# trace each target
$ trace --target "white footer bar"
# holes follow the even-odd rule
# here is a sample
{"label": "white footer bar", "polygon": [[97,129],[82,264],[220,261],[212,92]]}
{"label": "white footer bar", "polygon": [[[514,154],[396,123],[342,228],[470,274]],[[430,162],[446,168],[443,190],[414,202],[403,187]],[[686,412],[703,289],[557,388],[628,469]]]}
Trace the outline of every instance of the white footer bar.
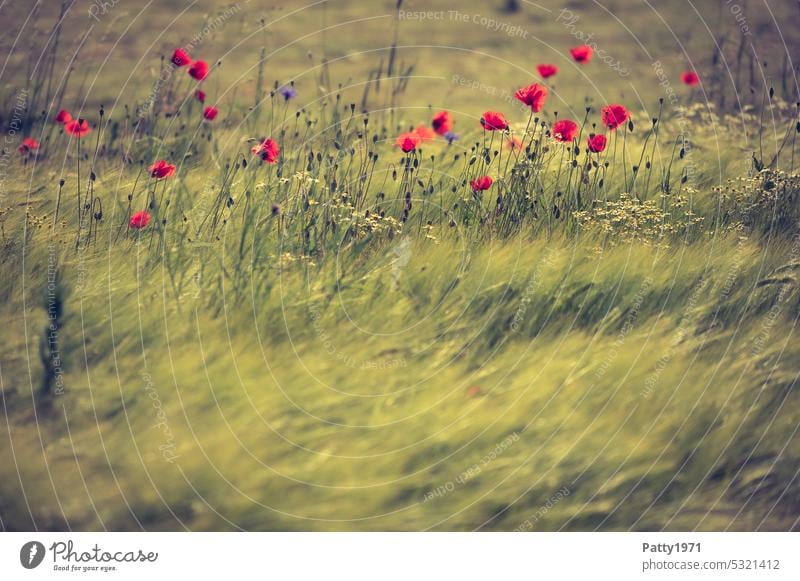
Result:
{"label": "white footer bar", "polygon": [[203,579],[307,579],[361,581],[432,579],[456,580],[555,579],[800,579],[800,533],[33,533],[4,533],[0,535],[0,579],[100,578],[117,580],[168,579],[191,573],[201,574]]}

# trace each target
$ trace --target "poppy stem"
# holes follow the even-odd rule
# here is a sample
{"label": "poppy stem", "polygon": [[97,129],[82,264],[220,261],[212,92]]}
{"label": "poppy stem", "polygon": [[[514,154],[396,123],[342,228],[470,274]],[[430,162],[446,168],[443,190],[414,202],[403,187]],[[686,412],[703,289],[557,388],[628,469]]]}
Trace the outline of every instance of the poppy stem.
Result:
{"label": "poppy stem", "polygon": [[81,200],[80,175],[81,142],[80,135],[79,133],[77,139],[77,224],[76,247],[76,251],[78,250],[80,238],[82,217]]}
{"label": "poppy stem", "polygon": [[53,230],[55,230],[58,218],[59,211],[61,199],[62,191],[64,183],[62,179],[59,183],[59,187],[57,195],[56,206],[52,226]]}
{"label": "poppy stem", "polygon": [[627,131],[623,128],[624,133],[623,135],[622,158],[624,185],[625,189],[627,189],[627,160],[626,151]]}

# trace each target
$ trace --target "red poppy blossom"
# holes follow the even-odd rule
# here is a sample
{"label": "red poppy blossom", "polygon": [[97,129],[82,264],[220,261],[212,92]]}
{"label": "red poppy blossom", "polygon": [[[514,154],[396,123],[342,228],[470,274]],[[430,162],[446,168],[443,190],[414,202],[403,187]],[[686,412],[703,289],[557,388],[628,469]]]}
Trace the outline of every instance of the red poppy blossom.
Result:
{"label": "red poppy blossom", "polygon": [[431,124],[435,132],[439,135],[444,135],[451,131],[453,126],[453,119],[449,112],[445,111],[442,111],[437,113],[433,116]]}
{"label": "red poppy blossom", "polygon": [[198,89],[195,93],[195,97],[199,102],[204,103],[206,98],[206,93],[203,91]]}
{"label": "red poppy blossom", "polygon": [[175,172],[176,166],[167,162],[163,160],[159,160],[149,167],[149,171],[152,177],[157,179],[161,179],[166,178],[172,176]]}
{"label": "red poppy blossom", "polygon": [[205,61],[199,60],[191,64],[188,70],[189,75],[195,79],[199,81],[203,80],[208,76],[209,68],[208,64]]}
{"label": "red poppy blossom", "polygon": [[139,211],[132,215],[129,221],[129,228],[134,229],[142,229],[146,227],[150,220],[151,216],[147,211]]}
{"label": "red poppy blossom", "polygon": [[507,121],[502,113],[491,111],[486,111],[482,116],[480,121],[484,129],[492,131],[497,130],[506,130],[509,126]]}
{"label": "red poppy blossom", "polygon": [[419,146],[422,141],[422,137],[415,131],[401,134],[396,140],[396,145],[400,147],[405,154],[415,150]]}
{"label": "red poppy blossom", "polygon": [[604,126],[611,130],[614,130],[625,123],[630,117],[630,113],[624,106],[617,104],[611,104],[602,108],[601,113],[601,118]]}
{"label": "red poppy blossom", "polygon": [[567,143],[572,141],[577,136],[578,130],[578,126],[574,121],[567,119],[563,119],[555,122],[551,131],[552,136],[558,141]]}
{"label": "red poppy blossom", "polygon": [[523,144],[522,140],[518,136],[510,137],[506,143],[507,148],[512,151],[516,151],[521,149]]}
{"label": "red poppy blossom", "polygon": [[176,48],[170,61],[177,67],[182,67],[188,65],[192,62],[187,52],[180,48]]}
{"label": "red poppy blossom", "polygon": [[206,120],[211,121],[216,118],[218,114],[218,109],[215,107],[209,106],[204,108],[203,116]]}
{"label": "red poppy blossom", "polygon": [[684,71],[681,75],[681,80],[684,84],[688,86],[693,87],[698,85],[700,80],[699,76],[696,72],[692,71]]}
{"label": "red poppy blossom", "polygon": [[601,134],[595,135],[590,135],[587,141],[588,148],[590,152],[597,153],[604,151],[607,144],[607,140],[605,136]]}
{"label": "red poppy blossom", "polygon": [[88,123],[85,119],[73,119],[65,124],[65,131],[71,135],[78,137],[84,136],[91,132],[91,128]]}
{"label": "red poppy blossom", "polygon": [[267,138],[261,143],[250,149],[254,154],[259,156],[263,162],[270,164],[276,164],[280,153],[280,149],[278,143],[271,138]]}
{"label": "red poppy blossom", "polygon": [[573,59],[577,62],[581,64],[588,63],[591,59],[593,54],[593,50],[591,46],[587,45],[581,45],[570,49],[570,53]]}
{"label": "red poppy blossom", "polygon": [[532,112],[541,112],[548,94],[548,89],[541,85],[535,83],[519,89],[514,94],[515,98],[527,105],[531,108]]}
{"label": "red poppy blossom", "polygon": [[40,145],[38,141],[30,137],[27,137],[23,139],[22,143],[18,149],[19,152],[25,154],[38,150]]}
{"label": "red poppy blossom", "polygon": [[493,181],[490,176],[481,176],[471,181],[470,184],[473,192],[484,191],[489,189],[492,185]]}
{"label": "red poppy blossom", "polygon": [[559,70],[556,65],[548,64],[541,64],[537,66],[537,70],[542,78],[546,79],[557,74]]}
{"label": "red poppy blossom", "polygon": [[435,139],[436,135],[435,131],[431,130],[426,126],[421,124],[412,132],[418,135],[421,141],[429,141]]}
{"label": "red poppy blossom", "polygon": [[55,119],[55,121],[62,124],[65,124],[73,120],[71,115],[68,111],[61,109]]}

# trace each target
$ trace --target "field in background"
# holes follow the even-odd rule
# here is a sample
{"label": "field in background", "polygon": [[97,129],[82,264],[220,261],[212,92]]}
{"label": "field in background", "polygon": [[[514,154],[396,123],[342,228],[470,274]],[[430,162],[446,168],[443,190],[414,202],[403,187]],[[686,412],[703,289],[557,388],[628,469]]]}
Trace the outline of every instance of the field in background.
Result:
{"label": "field in background", "polygon": [[[398,25],[393,2],[288,3],[266,9],[258,2],[119,2],[91,19],[91,3],[76,3],[68,16],[55,68],[70,81],[55,101],[97,123],[101,105],[108,120],[93,187],[104,202],[102,223],[77,253],[73,223],[50,228],[60,179],[67,179],[60,215],[74,221],[75,146],[49,127],[57,106],[42,103],[29,114],[30,130],[44,142],[46,156],[27,165],[14,158],[3,165],[0,376],[3,408],[0,459],[0,522],[4,529],[514,530],[797,529],[800,510],[797,379],[800,354],[793,333],[798,311],[797,177],[758,173],[753,160],[770,162],[796,120],[798,30],[787,25],[800,11],[793,1],[748,7],[740,19],[727,2],[636,3],[522,2],[519,13],[502,12],[502,2],[406,2]],[[636,129],[629,138],[636,156],[663,97],[663,140],[653,155],[652,203],[666,204],[655,190],[665,167],[699,224],[668,239],[597,224],[527,228],[501,235],[474,223],[448,224],[461,195],[450,189],[474,143],[481,140],[477,121],[486,109],[503,110],[519,132],[529,118],[512,92],[533,80],[540,61],[560,65],[543,118],[585,116],[585,109],[619,101],[633,110]],[[303,201],[325,202],[326,182],[314,154],[332,155],[357,167],[367,148],[354,137],[362,118],[347,116],[367,108],[380,160],[368,196],[388,190],[387,214],[400,217],[403,192],[391,180],[404,158],[392,144],[398,131],[429,121],[432,110],[452,110],[460,141],[426,146],[421,177],[432,194],[414,185],[414,212],[402,234],[311,246],[298,230],[283,239],[269,202],[294,203],[293,192],[319,192]],[[218,230],[201,240],[171,221],[163,237],[119,234],[139,166],[165,157],[179,163],[172,200],[187,224],[199,224],[229,186],[232,198]],[[0,11],[13,25],[1,41],[8,62],[2,72],[3,125],[8,126],[28,72],[58,14],[52,2],[30,19],[27,3],[13,2]],[[186,75],[159,89],[145,135],[136,138],[129,125],[158,85],[162,59],[191,42],[192,54],[222,63],[204,84],[221,113],[213,126],[201,125]],[[47,318],[48,276],[57,270],[63,301],[61,393],[41,395],[40,337]],[[226,186],[230,169],[252,142],[287,128],[282,174],[250,164]],[[578,68],[566,51],[589,33],[610,57]],[[261,91],[294,80],[298,97],[253,109]],[[674,139],[687,132],[691,153],[670,166]],[[689,91],[677,77],[687,67],[702,73],[703,87]],[[616,201],[630,178],[618,169],[604,191]],[[794,142],[777,157],[777,170],[796,170]],[[249,223],[245,191],[264,193]],[[444,11],[442,18],[413,16],[420,11]],[[179,117],[169,107],[189,95]],[[173,103],[160,103],[167,86],[176,96]],[[66,64],[83,41],[72,73]],[[82,147],[94,149],[94,133]]]}

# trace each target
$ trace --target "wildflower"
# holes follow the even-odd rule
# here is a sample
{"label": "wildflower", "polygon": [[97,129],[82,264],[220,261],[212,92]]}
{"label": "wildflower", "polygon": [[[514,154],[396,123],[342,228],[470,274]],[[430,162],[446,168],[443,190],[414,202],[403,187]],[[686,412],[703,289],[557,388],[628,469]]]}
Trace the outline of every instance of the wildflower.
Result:
{"label": "wildflower", "polygon": [[56,122],[63,124],[65,124],[73,120],[71,115],[68,111],[61,109],[55,119]]}
{"label": "wildflower", "polygon": [[77,137],[81,137],[87,135],[91,130],[91,129],[88,123],[85,119],[80,119],[74,120],[65,123],[65,131],[70,134]]}
{"label": "wildflower", "polygon": [[421,142],[429,141],[434,139],[437,133],[421,123],[413,132],[419,136]]}
{"label": "wildflower", "polygon": [[22,144],[19,146],[18,150],[20,153],[27,154],[32,152],[38,150],[40,145],[38,141],[30,137],[23,138]]}
{"label": "wildflower", "polygon": [[253,147],[251,150],[254,154],[259,156],[263,162],[270,164],[276,164],[280,153],[280,149],[278,143],[271,138],[267,138],[261,143]]}
{"label": "wildflower", "polygon": [[497,130],[506,130],[508,127],[508,123],[503,114],[498,112],[488,111],[482,115],[480,122],[484,129],[492,131]]}
{"label": "wildflower", "polygon": [[192,62],[187,52],[180,48],[176,48],[170,61],[177,67],[182,67],[188,65]]}
{"label": "wildflower", "polygon": [[588,148],[590,152],[597,153],[604,151],[607,144],[607,140],[605,136],[601,134],[595,135],[590,135],[587,141]]}
{"label": "wildflower", "polygon": [[548,94],[548,89],[541,85],[535,83],[519,89],[514,94],[515,98],[527,105],[531,108],[532,112],[541,112]]}
{"label": "wildflower", "polygon": [[286,85],[279,90],[279,92],[284,98],[286,102],[297,96],[297,92],[293,85]]}
{"label": "wildflower", "polygon": [[484,191],[489,189],[492,185],[493,181],[490,176],[481,176],[471,181],[470,184],[473,191],[474,192]]}
{"label": "wildflower", "polygon": [[199,81],[203,80],[208,76],[209,68],[208,64],[205,61],[199,60],[191,64],[188,70],[189,75],[195,79]]}
{"label": "wildflower", "polygon": [[416,131],[401,134],[396,140],[396,145],[400,147],[405,154],[413,151],[421,144],[422,139]]}
{"label": "wildflower", "polygon": [[537,70],[542,78],[546,79],[557,74],[559,70],[556,65],[548,64],[541,64],[537,66]]}
{"label": "wildflower", "polygon": [[434,131],[439,135],[445,136],[450,133],[453,125],[453,119],[449,112],[445,111],[440,111],[433,116],[431,124]]}
{"label": "wildflower", "polygon": [[149,171],[152,177],[157,179],[161,179],[166,178],[172,176],[175,172],[176,166],[169,163],[163,160],[159,160],[149,167]]}
{"label": "wildflower", "polygon": [[624,106],[617,104],[613,104],[602,107],[601,114],[602,121],[604,126],[611,130],[614,130],[625,123],[630,117],[630,113]]}
{"label": "wildflower", "polygon": [[517,151],[522,149],[523,141],[518,137],[514,136],[509,138],[506,145],[512,152]]}
{"label": "wildflower", "polygon": [[451,144],[459,139],[458,135],[451,131],[450,131],[446,133],[445,132],[444,138],[449,142],[447,143]]}
{"label": "wildflower", "polygon": [[684,71],[681,75],[681,80],[686,86],[693,87],[698,85],[700,80],[699,76],[696,72],[692,71]]}
{"label": "wildflower", "polygon": [[199,102],[204,103],[206,98],[206,93],[203,91],[199,89],[195,91],[195,97]]}
{"label": "wildflower", "polygon": [[570,53],[573,59],[577,62],[581,64],[588,63],[591,59],[593,54],[593,50],[591,46],[587,45],[581,45],[570,49]]}
{"label": "wildflower", "polygon": [[146,227],[150,220],[151,216],[147,211],[139,211],[132,215],[129,221],[129,228],[134,229],[142,229]]}
{"label": "wildflower", "polygon": [[217,117],[218,113],[218,108],[211,106],[207,106],[203,112],[203,116],[206,120],[211,121]]}
{"label": "wildflower", "polygon": [[558,141],[567,143],[572,141],[577,136],[578,128],[577,124],[573,121],[568,119],[563,119],[555,122],[552,128],[552,136]]}

